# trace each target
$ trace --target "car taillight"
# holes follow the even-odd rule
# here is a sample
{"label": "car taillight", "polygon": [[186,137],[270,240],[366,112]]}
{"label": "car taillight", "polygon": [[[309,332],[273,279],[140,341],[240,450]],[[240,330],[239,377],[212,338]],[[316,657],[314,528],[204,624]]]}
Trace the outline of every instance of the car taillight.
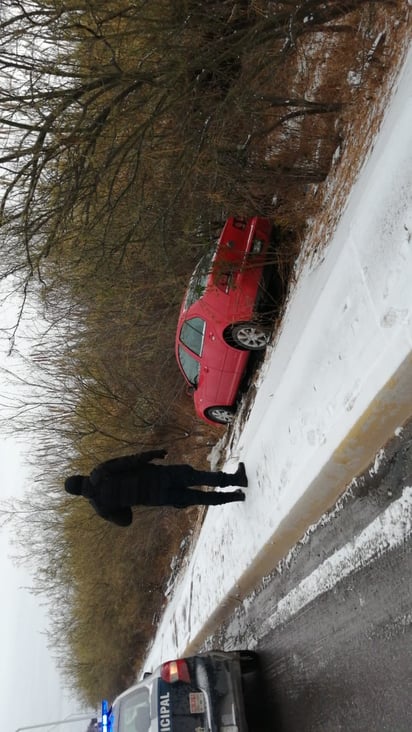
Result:
{"label": "car taillight", "polygon": [[233,220],[233,226],[236,228],[243,230],[246,228],[247,222],[245,218],[243,217],[234,217]]}
{"label": "car taillight", "polygon": [[178,660],[168,661],[161,666],[160,673],[161,678],[165,681],[169,683],[173,683],[177,681],[184,681],[190,683],[190,677],[188,668],[187,664],[184,660],[180,659]]}

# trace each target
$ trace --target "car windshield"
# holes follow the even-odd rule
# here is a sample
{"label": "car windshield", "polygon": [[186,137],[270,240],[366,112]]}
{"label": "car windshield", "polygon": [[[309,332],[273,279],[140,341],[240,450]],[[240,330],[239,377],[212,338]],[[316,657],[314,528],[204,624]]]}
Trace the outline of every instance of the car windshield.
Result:
{"label": "car windshield", "polygon": [[141,688],[121,699],[117,711],[118,723],[117,732],[148,732],[151,723],[150,714],[149,694],[147,688]]}
{"label": "car windshield", "polygon": [[195,269],[189,282],[188,288],[184,304],[184,310],[186,310],[204,294],[211,269],[212,262],[215,254],[216,248],[214,247],[207,252],[201,259]]}
{"label": "car windshield", "polygon": [[197,387],[199,378],[200,368],[200,363],[193,357],[189,354],[179,345],[178,351],[178,355],[180,364],[183,371],[188,381],[192,386]]}
{"label": "car windshield", "polygon": [[202,318],[198,317],[187,319],[182,325],[180,333],[180,339],[182,343],[194,353],[200,357],[202,353],[205,328],[206,323]]}

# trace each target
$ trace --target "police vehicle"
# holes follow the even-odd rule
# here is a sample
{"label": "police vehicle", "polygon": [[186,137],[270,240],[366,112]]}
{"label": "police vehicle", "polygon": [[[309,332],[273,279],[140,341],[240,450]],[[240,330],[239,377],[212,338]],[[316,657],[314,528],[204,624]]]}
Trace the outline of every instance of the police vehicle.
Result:
{"label": "police vehicle", "polygon": [[247,732],[248,728],[244,694],[245,678],[255,674],[258,669],[258,657],[254,652],[241,650],[231,652],[213,651],[164,663],[152,673],[146,673],[142,681],[131,687],[116,698],[111,707],[104,700],[102,706],[102,732]]}

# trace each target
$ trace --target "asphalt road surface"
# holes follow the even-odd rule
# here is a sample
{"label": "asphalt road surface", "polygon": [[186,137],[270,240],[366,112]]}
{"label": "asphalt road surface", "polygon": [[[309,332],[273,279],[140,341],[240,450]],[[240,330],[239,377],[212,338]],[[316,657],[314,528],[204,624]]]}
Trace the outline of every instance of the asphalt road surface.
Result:
{"label": "asphalt road surface", "polygon": [[206,647],[253,648],[259,653],[262,667],[259,692],[255,697],[252,732],[262,729],[283,732],[412,732],[412,726],[412,544],[411,539],[412,507],[412,422],[384,448],[367,472],[355,479],[336,508],[308,533],[305,539],[239,608],[217,635],[209,639]]}

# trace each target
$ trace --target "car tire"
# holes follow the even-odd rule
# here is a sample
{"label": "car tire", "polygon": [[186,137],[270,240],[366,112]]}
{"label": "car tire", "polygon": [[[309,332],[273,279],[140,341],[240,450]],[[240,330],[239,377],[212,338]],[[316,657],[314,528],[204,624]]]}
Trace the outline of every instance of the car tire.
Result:
{"label": "car tire", "polygon": [[205,416],[210,420],[220,424],[230,424],[233,420],[235,411],[233,407],[229,406],[212,406],[205,410]]}
{"label": "car tire", "polygon": [[259,656],[256,652],[247,650],[238,650],[241,670],[242,674],[253,673],[259,670],[260,666],[260,661]]}
{"label": "car tire", "polygon": [[269,338],[268,330],[259,323],[248,322],[234,324],[231,329],[231,337],[235,347],[244,350],[256,351],[263,350],[266,348]]}

